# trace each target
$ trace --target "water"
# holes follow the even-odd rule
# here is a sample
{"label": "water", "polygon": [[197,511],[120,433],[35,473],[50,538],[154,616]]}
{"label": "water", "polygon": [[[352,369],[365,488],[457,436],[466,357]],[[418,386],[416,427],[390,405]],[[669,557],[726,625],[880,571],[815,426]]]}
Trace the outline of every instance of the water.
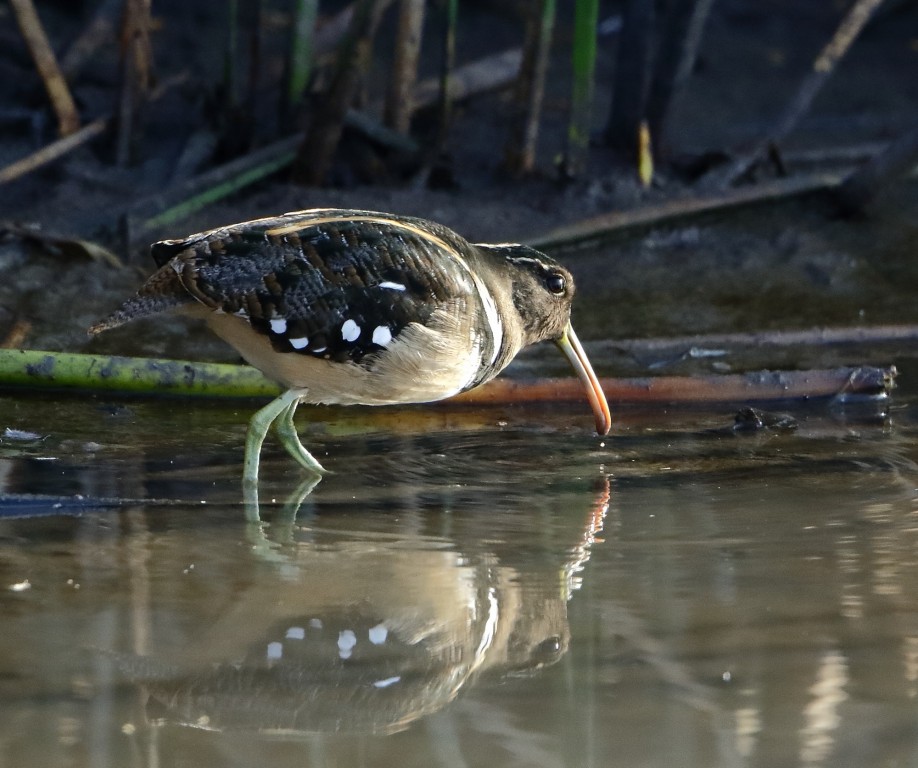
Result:
{"label": "water", "polygon": [[0,396],[4,424],[36,435],[6,435],[0,447],[0,766],[775,766],[914,765],[918,758],[918,401],[906,391],[895,396],[888,413],[839,411],[820,403],[792,411],[801,426],[794,432],[729,435],[733,408],[618,410],[612,436],[595,438],[587,407],[374,411],[301,408],[298,418],[306,446],[333,472],[299,503],[301,474],[274,441],[269,441],[262,471],[260,522],[246,522],[239,485],[244,431],[254,406]]}

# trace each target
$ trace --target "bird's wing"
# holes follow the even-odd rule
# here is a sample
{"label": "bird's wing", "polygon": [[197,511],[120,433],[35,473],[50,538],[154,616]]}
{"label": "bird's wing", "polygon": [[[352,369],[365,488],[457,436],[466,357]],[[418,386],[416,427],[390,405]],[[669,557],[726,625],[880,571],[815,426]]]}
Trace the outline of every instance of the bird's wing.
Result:
{"label": "bird's wing", "polygon": [[358,362],[366,355],[382,351],[411,323],[425,325],[437,311],[477,312],[478,295],[462,250],[471,247],[451,231],[424,227],[428,223],[398,219],[379,214],[359,216],[352,212],[310,212],[248,223],[167,244],[178,251],[170,263],[187,291],[209,309],[246,318],[256,331],[268,336],[275,351],[315,355],[325,359]]}

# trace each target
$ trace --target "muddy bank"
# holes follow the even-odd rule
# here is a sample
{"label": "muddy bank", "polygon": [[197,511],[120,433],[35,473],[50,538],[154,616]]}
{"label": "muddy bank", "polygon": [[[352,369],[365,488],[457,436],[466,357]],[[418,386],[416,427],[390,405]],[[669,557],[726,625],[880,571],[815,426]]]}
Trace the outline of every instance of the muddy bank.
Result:
{"label": "muddy bank", "polygon": [[[581,289],[575,318],[583,338],[600,338],[912,321],[917,276],[912,261],[918,193],[913,183],[902,183],[862,220],[842,221],[822,199],[811,197],[627,234],[588,251],[558,252],[574,272]],[[108,139],[92,143],[60,161],[0,188],[0,216],[58,233],[96,239],[130,262],[126,268],[52,255],[10,238],[0,244],[0,339],[24,326],[23,346],[233,360],[233,353],[183,321],[157,320],[88,341],[83,329],[118,303],[151,268],[142,243],[126,243],[119,224],[124,210],[168,185],[180,144],[205,121],[203,95],[219,62],[220,42],[201,7],[162,3],[157,64],[162,78],[189,71],[189,79],[170,93],[147,123],[136,160],[126,168],[113,168]],[[535,176],[511,181],[499,171],[509,95],[504,91],[471,98],[457,109],[448,147],[452,186],[433,190],[416,181],[368,186],[345,174],[336,175],[337,186],[322,189],[293,186],[283,173],[150,234],[147,239],[181,236],[220,224],[316,206],[367,208],[436,219],[476,241],[529,240],[586,217],[695,194],[675,165],[659,164],[653,187],[646,190],[601,146],[594,147],[586,176],[569,183],[558,182],[553,163],[563,147],[569,93],[570,3],[560,3]],[[715,4],[697,67],[679,104],[670,140],[674,156],[735,148],[764,134],[841,18],[837,9],[733,1]],[[918,7],[892,3],[870,24],[799,127],[780,148],[792,159],[807,149],[889,140],[918,119],[918,82],[912,76],[918,53],[912,30],[918,25]],[[471,4],[459,36],[460,59],[470,59],[520,41],[520,28],[479,4]],[[107,51],[75,88],[87,120],[111,108],[116,53]],[[617,41],[614,34],[600,39],[594,124],[598,132],[607,117]],[[89,10],[49,3],[42,11],[55,44],[62,47],[77,34]],[[37,115],[44,110],[40,82],[21,78],[0,87],[0,99],[13,110],[24,104]],[[9,162],[45,138],[13,121],[3,124],[2,161]],[[27,72],[27,58],[13,28],[7,28],[5,67]],[[620,3],[601,3],[601,16],[611,18],[621,13]],[[812,167],[801,160],[787,170],[804,173]]]}

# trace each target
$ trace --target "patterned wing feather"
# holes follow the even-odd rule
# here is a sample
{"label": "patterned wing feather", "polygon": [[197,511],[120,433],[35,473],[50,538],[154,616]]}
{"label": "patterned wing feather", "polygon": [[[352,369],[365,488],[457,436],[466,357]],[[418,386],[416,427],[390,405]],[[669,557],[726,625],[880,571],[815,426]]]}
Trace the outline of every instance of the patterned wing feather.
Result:
{"label": "patterned wing feather", "polygon": [[213,310],[246,318],[255,330],[268,336],[275,351],[312,355],[329,360],[358,362],[388,346],[411,323],[426,324],[436,310],[458,303],[474,310],[476,295],[462,251],[470,247],[455,234],[414,220],[388,219],[380,214],[361,216],[351,212],[311,212],[298,218],[294,215],[255,222],[164,245],[180,250],[173,258],[186,290]]}

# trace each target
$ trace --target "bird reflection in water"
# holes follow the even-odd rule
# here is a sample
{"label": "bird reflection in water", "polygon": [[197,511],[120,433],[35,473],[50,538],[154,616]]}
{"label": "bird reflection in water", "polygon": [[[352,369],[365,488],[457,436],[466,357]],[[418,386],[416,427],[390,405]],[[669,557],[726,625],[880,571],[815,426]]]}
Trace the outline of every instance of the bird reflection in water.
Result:
{"label": "bird reflection in water", "polygon": [[182,643],[172,655],[151,647],[149,655],[108,654],[121,676],[140,686],[145,702],[144,718],[154,726],[174,725],[295,740],[322,732],[391,734],[442,708],[482,674],[527,674],[558,661],[569,648],[567,602],[580,584],[580,573],[602,528],[610,498],[609,480],[604,477],[586,515],[564,515],[569,531],[553,538],[550,552],[531,557],[518,549],[458,532],[446,540],[417,537],[366,535],[318,526],[310,530],[310,539],[275,548],[269,561],[255,555],[256,578],[237,590],[216,617],[201,617],[202,629],[191,644]]}

